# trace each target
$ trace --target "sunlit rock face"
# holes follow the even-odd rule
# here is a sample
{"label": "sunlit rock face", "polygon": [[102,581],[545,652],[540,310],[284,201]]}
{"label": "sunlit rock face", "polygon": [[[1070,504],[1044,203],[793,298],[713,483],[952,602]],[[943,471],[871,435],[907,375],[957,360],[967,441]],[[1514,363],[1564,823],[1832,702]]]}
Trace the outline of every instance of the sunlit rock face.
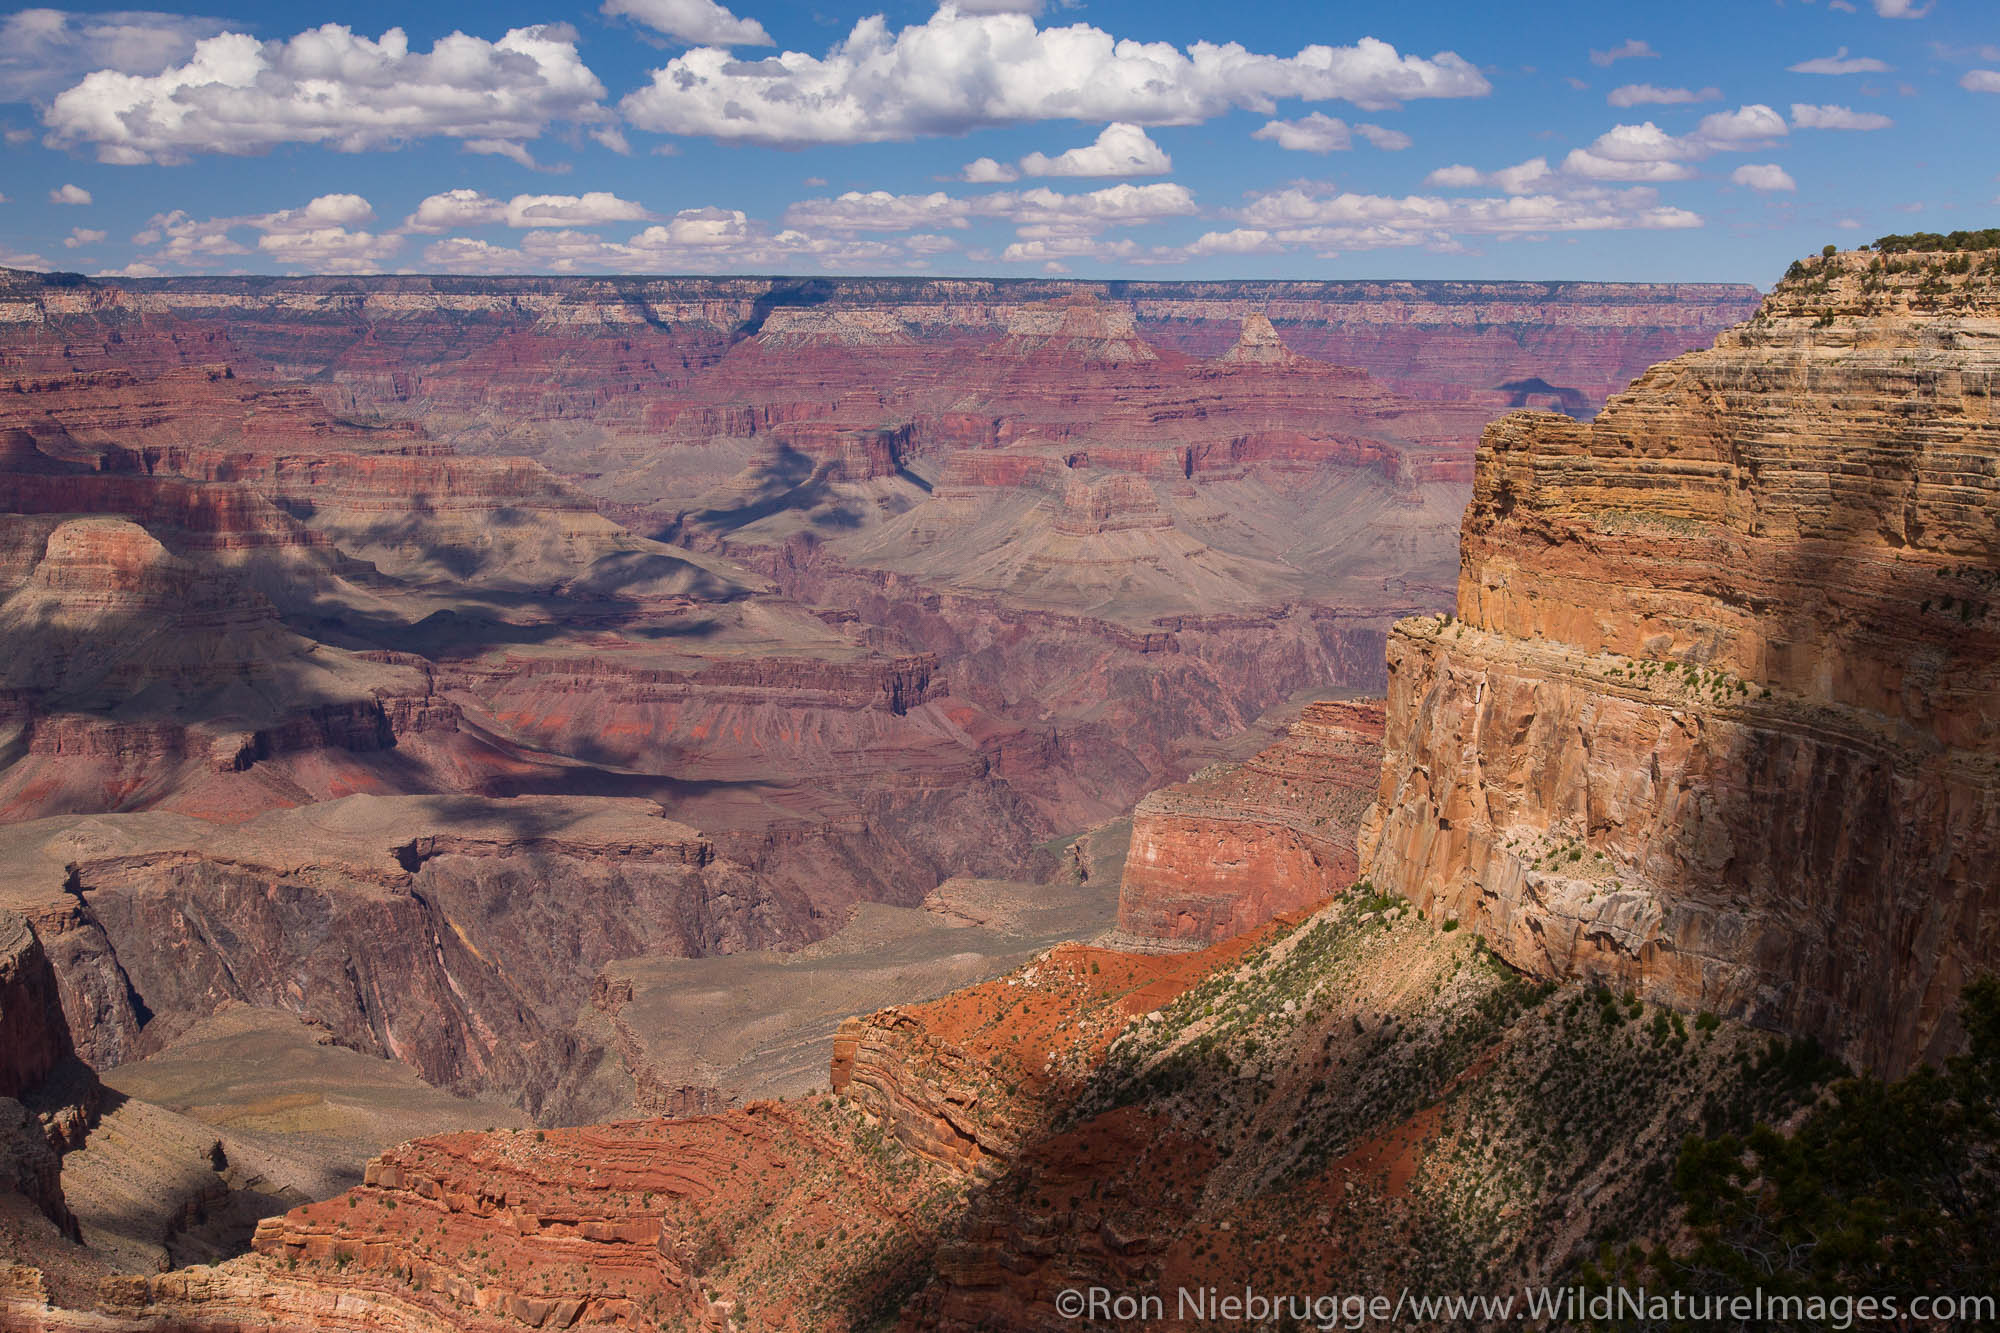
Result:
{"label": "sunlit rock face", "polygon": [[1427,907],[1477,925],[1511,961],[1545,975],[1597,980],[1688,1009],[1708,1009],[1819,1037],[1858,1063],[1892,1073],[1954,1048],[1957,991],[1995,957],[2000,872],[2000,428],[2000,286],[1995,254],[1879,256],[1859,252],[1801,264],[1752,319],[1703,350],[1654,368],[1589,424],[1534,413],[1505,417],[1486,432],[1464,531],[1457,619],[1424,617],[1399,625],[1389,645],[1389,709],[1381,790],[1362,843],[1363,873]]}
{"label": "sunlit rock face", "polygon": [[1379,776],[1383,719],[1380,702],[1323,702],[1310,704],[1285,738],[1241,765],[1211,765],[1186,782],[1150,793],[1136,808],[1120,897],[1120,941],[1138,947],[1196,948],[1238,935],[1282,913],[1298,910],[1348,886],[1356,876],[1356,832]]}

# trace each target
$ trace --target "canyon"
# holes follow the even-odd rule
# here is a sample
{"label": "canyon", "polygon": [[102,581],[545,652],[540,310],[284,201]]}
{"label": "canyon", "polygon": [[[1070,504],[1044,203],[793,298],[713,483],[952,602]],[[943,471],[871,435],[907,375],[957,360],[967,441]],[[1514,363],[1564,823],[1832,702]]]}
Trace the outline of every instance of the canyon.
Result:
{"label": "canyon", "polygon": [[[507,1099],[547,1122],[588,1119],[683,1088],[691,1106],[742,1095],[652,1066],[593,987],[611,962],[791,951],[836,933],[862,903],[918,911],[941,883],[1059,882],[1059,838],[1119,819],[1143,792],[1198,768],[1267,712],[1316,688],[1378,688],[1389,625],[1449,599],[1451,546],[1476,431],[1529,381],[1570,385],[1579,410],[1667,344],[1692,343],[1746,310],[1751,292],[1727,287],[980,284],[876,281],[315,279],[118,282],[7,272],[0,282],[0,626],[12,650],[0,677],[0,812],[21,838],[10,902],[49,938],[70,1019],[93,1066],[153,1057],[223,1003],[276,1006],[444,1088]],[[378,945],[442,951],[403,996],[380,992]],[[556,847],[548,830],[623,822],[630,844]],[[466,922],[498,924],[517,885],[538,877],[542,901],[491,937]],[[1308,352],[1373,361],[1389,379]],[[1398,340],[1442,340],[1428,363]],[[283,884],[284,911],[252,906]]]}
{"label": "canyon", "polygon": [[[0,1064],[13,1192],[0,1191],[0,1328],[235,1329],[1059,1329],[1058,1291],[1499,1291],[1565,1281],[1624,1241],[1661,1241],[1688,1225],[1670,1189],[1688,1138],[1798,1122],[1844,1067],[1894,1074],[1958,1051],[1960,987],[1990,967],[1999,845],[2000,255],[1831,254],[1799,264],[1759,306],[1725,290],[1418,284],[777,283],[764,280],[8,280],[0,628],[26,648],[8,667],[0,858]],[[336,1056],[398,1110],[370,1132],[287,1157],[287,1112],[222,1073],[196,1078],[196,1053],[282,1059],[304,1108]],[[164,1240],[113,1238],[119,1186],[144,1170],[173,1173]],[[715,996],[752,1003],[769,1021],[725,1023]]]}
{"label": "canyon", "polygon": [[[60,282],[23,274],[0,283],[0,374],[179,374],[192,365],[314,394],[324,420],[262,431],[263,442],[333,434],[429,455],[506,458],[542,513],[506,515],[527,543],[552,509],[574,524],[579,501],[690,563],[663,567],[657,547],[583,570],[537,566],[538,588],[601,594],[621,610],[653,584],[720,580],[704,597],[761,582],[824,622],[771,628],[821,658],[834,637],[903,662],[893,689],[950,695],[923,720],[828,736],[838,753],[896,754],[933,793],[983,769],[1006,794],[974,798],[989,826],[1033,828],[974,871],[1005,874],[1043,838],[1121,815],[1145,791],[1192,769],[1185,749],[1238,731],[1279,700],[1324,684],[1379,689],[1386,629],[1402,615],[1450,605],[1455,535],[1479,428],[1510,405],[1546,400],[1586,414],[1645,365],[1704,341],[1754,308],[1754,290],[1715,285],[1295,283],[1115,284],[933,280],[315,278]],[[624,765],[671,746],[697,781],[737,781],[741,760],[716,760],[689,710],[650,698],[629,725],[580,733],[566,704],[582,681],[518,645],[473,664],[497,715],[531,743]],[[340,495],[360,483],[297,461],[267,475],[274,501],[388,573],[433,580],[495,563],[461,548],[473,526],[391,533],[404,520],[370,506],[464,490],[475,463],[425,464],[389,496]],[[568,487],[560,501],[518,469],[537,459]],[[909,825],[941,830],[955,821],[936,794]],[[764,745],[797,744],[764,721],[730,714]],[[717,631],[689,616],[675,642],[692,647]],[[606,685],[629,695],[654,682],[614,672]],[[643,655],[591,653],[588,672]],[[175,437],[152,410],[147,438]]]}

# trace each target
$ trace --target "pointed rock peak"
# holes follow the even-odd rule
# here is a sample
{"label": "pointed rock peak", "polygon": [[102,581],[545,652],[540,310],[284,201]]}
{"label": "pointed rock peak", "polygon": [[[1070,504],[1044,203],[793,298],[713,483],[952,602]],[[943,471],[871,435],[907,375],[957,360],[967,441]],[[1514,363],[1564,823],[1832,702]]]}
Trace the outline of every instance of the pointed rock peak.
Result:
{"label": "pointed rock peak", "polygon": [[1301,358],[1286,347],[1267,315],[1259,311],[1245,315],[1238,341],[1221,359],[1225,364],[1277,365],[1290,363]]}

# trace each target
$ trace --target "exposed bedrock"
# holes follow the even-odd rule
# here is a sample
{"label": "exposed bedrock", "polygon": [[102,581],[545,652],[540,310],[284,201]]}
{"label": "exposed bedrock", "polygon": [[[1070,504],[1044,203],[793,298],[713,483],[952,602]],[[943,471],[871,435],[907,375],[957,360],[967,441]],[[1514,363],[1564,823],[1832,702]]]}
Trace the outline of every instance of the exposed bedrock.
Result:
{"label": "exposed bedrock", "polygon": [[1801,264],[1751,321],[1702,351],[1655,368],[1588,425],[1536,414],[1507,417],[1487,432],[1464,534],[1459,616],[1405,621],[1392,636],[1385,766],[1361,861],[1376,884],[1479,926],[1511,960],[1546,975],[1601,980],[1688,1009],[1708,1009],[1819,1037],[1854,1061],[1891,1074],[1956,1047],[1955,997],[2000,954],[2000,423],[2000,290],[1993,255],[1888,257],[1861,252]]}
{"label": "exposed bedrock", "polygon": [[[1042,303],[1083,298],[1129,321],[1153,348],[1196,357],[1221,357],[1238,341],[1244,317],[1264,315],[1298,354],[1368,370],[1404,393],[1508,401],[1500,386],[1538,377],[1596,403],[1645,367],[1744,317],[1756,300],[1748,287],[1690,284],[1314,282],[1094,283],[960,279],[560,278],[234,278],[52,284],[12,273],[0,281],[0,322],[17,328],[0,370],[95,368],[113,362],[230,361],[237,369],[317,381],[339,411],[422,417],[431,426],[507,430],[507,424],[585,419],[656,429],[649,416],[730,355],[772,351],[809,370],[842,357],[904,351],[935,357],[939,347],[1061,335]],[[1085,345],[1131,346],[1090,330]]]}
{"label": "exposed bedrock", "polygon": [[23,868],[10,894],[39,921],[79,1054],[101,1069],[158,1049],[193,1023],[235,1001],[294,1012],[353,1049],[402,1061],[439,1087],[510,1094],[545,1119],[608,1108],[568,1104],[602,1055],[579,1044],[570,1027],[598,968],[614,957],[692,955],[799,944],[822,933],[851,891],[839,876],[758,875],[647,801],[586,798],[349,798],[220,828],[174,815],[141,815],[36,821],[4,831],[10,862]]}
{"label": "exposed bedrock", "polygon": [[1120,943],[1133,947],[1198,948],[1251,930],[1280,914],[1308,906],[1352,883],[1357,867],[1356,836],[1379,779],[1383,720],[1381,703],[1311,703],[1283,740],[1241,764],[1213,764],[1181,783],[1152,792],[1137,804],[1120,893],[1118,928]]}

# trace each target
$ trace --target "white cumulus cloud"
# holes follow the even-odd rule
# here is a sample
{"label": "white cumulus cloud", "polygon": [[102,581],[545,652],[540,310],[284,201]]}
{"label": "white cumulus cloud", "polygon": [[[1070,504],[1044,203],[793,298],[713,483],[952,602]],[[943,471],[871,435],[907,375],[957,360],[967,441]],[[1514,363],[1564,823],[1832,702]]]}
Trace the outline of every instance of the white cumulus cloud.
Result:
{"label": "white cumulus cloud", "polygon": [[787,210],[786,223],[795,228],[836,232],[909,230],[923,228],[965,229],[975,220],[999,220],[1014,224],[1023,239],[1051,239],[1190,216],[1198,211],[1191,192],[1177,183],[1159,183],[1144,185],[1121,184],[1085,193],[1062,193],[1043,187],[969,197],[954,196],[941,191],[920,195],[896,195],[886,191],[849,192],[833,198],[800,201]]}
{"label": "white cumulus cloud", "polygon": [[1848,48],[1842,45],[1834,56],[1813,58],[1788,66],[1788,72],[1821,75],[1844,75],[1887,72],[1891,67],[1879,59],[1868,57],[1850,57]]}
{"label": "white cumulus cloud", "polygon": [[1347,193],[1320,195],[1298,187],[1258,196],[1237,213],[1247,230],[1262,233],[1263,237],[1237,236],[1230,243],[1273,249],[1308,249],[1322,254],[1415,245],[1447,250],[1461,248],[1463,238],[1483,236],[1525,237],[1566,232],[1631,229],[1682,229],[1702,226],[1699,214],[1660,204],[1656,190],[1646,187],[1618,189],[1593,188],[1503,197],[1454,198],[1420,195],[1396,197]]}
{"label": "white cumulus cloud", "polygon": [[592,227],[617,222],[649,220],[651,216],[644,206],[609,192],[588,192],[581,195],[522,194],[503,201],[469,188],[459,188],[428,196],[404,222],[405,232],[436,234],[477,226],[503,224],[516,229]]}
{"label": "white cumulus cloud", "polygon": [[1409,148],[1413,141],[1407,133],[1366,123],[1350,126],[1342,119],[1315,112],[1296,121],[1271,120],[1252,134],[1255,139],[1274,142],[1283,149],[1324,154],[1351,149],[1354,136],[1362,137],[1380,150],[1399,151]]}
{"label": "white cumulus cloud", "polygon": [[1224,255],[1237,255],[1278,252],[1279,248],[1270,232],[1255,228],[1237,228],[1224,232],[1207,232],[1184,248],[1189,256]]}
{"label": "white cumulus cloud", "polygon": [[1043,262],[1045,267],[1054,263],[1068,271],[1063,259],[1081,258],[1103,261],[1131,260],[1138,255],[1140,249],[1136,242],[1123,238],[1111,240],[1088,236],[1066,236],[1046,239],[1041,238],[1018,241],[1005,247],[1000,256],[1001,262],[1014,263]]}
{"label": "white cumulus cloud", "polygon": [[1915,19],[1925,17],[1933,7],[1931,3],[1918,4],[1916,0],[1874,0],[1874,7],[1878,15],[1889,18]]}
{"label": "white cumulus cloud", "polygon": [[608,192],[590,192],[580,196],[568,195],[516,195],[507,206],[505,220],[509,226],[520,229],[567,226],[594,226],[612,222],[644,220],[649,216],[643,206]]}
{"label": "white cumulus cloud", "polygon": [[1796,190],[1796,181],[1781,167],[1774,164],[1746,164],[1736,168],[1730,175],[1731,182],[1762,192],[1790,192]]}
{"label": "white cumulus cloud", "polygon": [[440,234],[456,229],[494,224],[505,220],[506,204],[471,188],[457,188],[426,197],[405,221],[404,229],[411,232]]}
{"label": "white cumulus cloud", "polygon": [[1563,173],[1592,180],[1657,184],[1693,178],[1697,174],[1693,164],[1718,152],[1751,151],[1787,136],[1789,128],[1783,116],[1767,105],[1750,104],[1731,111],[1714,113],[1703,118],[1695,131],[1686,135],[1672,135],[1649,120],[1639,125],[1617,125],[1585,147],[1571,151],[1563,161]]}
{"label": "white cumulus cloud", "polygon": [[106,239],[107,232],[99,229],[73,228],[63,242],[65,248],[74,249],[99,243]]}
{"label": "white cumulus cloud", "polygon": [[1351,149],[1353,134],[1347,121],[1316,112],[1296,121],[1271,120],[1254,132],[1253,139],[1273,142],[1283,149],[1323,154]]}
{"label": "white cumulus cloud", "polygon": [[243,224],[241,219],[230,218],[199,220],[179,209],[153,215],[145,229],[130,238],[135,245],[160,247],[143,262],[159,271],[165,271],[165,267],[200,267],[224,258],[249,254],[249,250],[230,236],[231,230]]}
{"label": "white cumulus cloud", "polygon": [[296,234],[352,225],[370,221],[375,217],[371,204],[363,197],[350,193],[334,193],[316,197],[300,208],[283,210],[244,219],[244,224],[269,233]]}
{"label": "white cumulus cloud", "polygon": [[713,207],[687,209],[624,240],[607,239],[593,233],[569,229],[528,231],[515,248],[468,237],[447,237],[431,243],[423,252],[424,266],[435,270],[472,273],[741,271],[814,265],[831,270],[892,267],[922,269],[933,256],[955,248],[955,241],[929,233],[891,239],[817,235],[791,228],[772,231],[740,211]]}
{"label": "white cumulus cloud", "polygon": [[1688,161],[1702,154],[1688,141],[1663,130],[1649,120],[1640,125],[1619,125],[1599,136],[1589,147],[1572,150],[1564,160],[1564,171],[1590,179],[1658,183],[1692,178],[1696,173]]}
{"label": "white cumulus cloud", "polygon": [[1018,180],[1020,175],[1018,168],[1002,163],[991,157],[981,157],[965,165],[958,177],[962,182],[980,184],[1009,183]]}
{"label": "white cumulus cloud", "polygon": [[1166,174],[1172,170],[1172,159],[1139,125],[1115,121],[1103,131],[1093,144],[1069,150],[1053,157],[1037,152],[1028,155],[1020,161],[1020,170],[1024,175],[1060,177],[1134,177]]}
{"label": "white cumulus cloud", "polygon": [[1793,125],[1801,129],[1868,131],[1890,128],[1895,123],[1890,117],[1878,113],[1858,112],[1843,106],[1825,105],[1793,104],[1791,108]]}
{"label": "white cumulus cloud", "polygon": [[1590,55],[1591,63],[1601,68],[1607,68],[1623,59],[1642,58],[1658,58],[1659,54],[1644,40],[1629,38],[1620,45],[1606,50],[1591,50]]}
{"label": "white cumulus cloud", "polygon": [[606,0],[600,11],[609,16],[625,16],[684,42],[721,46],[774,44],[761,22],[748,18],[740,18],[715,0]]}
{"label": "white cumulus cloud", "polygon": [[90,205],[94,200],[91,192],[74,184],[66,183],[58,188],[50,190],[49,197],[50,202],[61,205],[78,206]]}
{"label": "white cumulus cloud", "polygon": [[336,226],[303,231],[291,231],[268,234],[259,238],[258,248],[278,262],[299,267],[311,272],[350,273],[370,273],[379,271],[381,263],[395,255],[404,239],[396,235],[377,235]]}
{"label": "white cumulus cloud", "polygon": [[1719,88],[1710,86],[1695,90],[1683,88],[1664,88],[1649,84],[1634,84],[1619,87],[1607,95],[1607,102],[1614,106],[1624,108],[1640,105],[1682,105],[1721,100],[1722,94]]}
{"label": "white cumulus cloud", "polygon": [[1411,147],[1414,141],[1407,133],[1367,123],[1359,123],[1354,128],[1354,132],[1370,142],[1374,147],[1386,151],[1402,151]]}
{"label": "white cumulus cloud", "polygon": [[133,275],[155,274],[180,269],[209,267],[224,259],[256,253],[232,235],[239,231],[257,231],[256,250],[281,263],[314,272],[372,273],[400,250],[404,239],[395,233],[377,234],[358,228],[376,217],[370,201],[351,193],[330,193],[313,198],[302,206],[254,215],[197,219],[180,209],[152,216],[148,226],[130,239],[139,247],[155,247],[126,270]]}
{"label": "white cumulus cloud", "polygon": [[518,145],[538,137],[555,121],[594,123],[606,119],[603,86],[577,55],[575,32],[560,24],[513,29],[496,42],[455,32],[438,40],[429,52],[412,52],[404,30],[392,28],[375,41],[334,23],[286,39],[263,42],[244,33],[226,33],[199,41],[187,62],[146,77],[108,69],[93,72],[55,98],[43,116],[53,147],[93,147],[101,161],[122,164],[181,162],[197,152],[255,154],[282,143],[317,143],[343,151],[363,151],[432,136]]}
{"label": "white cumulus cloud", "polygon": [[1349,47],[1308,46],[1291,58],[1255,53],[1236,43],[1197,42],[1184,50],[1167,42],[1122,41],[1086,23],[1043,29],[1023,12],[970,14],[948,5],[926,22],[894,32],[882,15],[864,18],[822,58],[795,51],[751,63],[715,46],[692,49],[653,72],[651,84],[628,95],[620,105],[632,125],[661,133],[780,145],[890,141],[1051,119],[1158,125],[1198,123],[1238,107],[1271,114],[1280,99],[1346,100],[1368,108],[1389,107],[1408,99],[1483,96],[1491,85],[1468,61],[1448,51],[1423,59],[1368,37]]}
{"label": "white cumulus cloud", "polygon": [[2000,93],[2000,71],[1984,70],[1973,70],[1964,75],[1960,81],[1960,86],[1969,91],[1989,93]]}
{"label": "white cumulus cloud", "polygon": [[1693,143],[1711,149],[1721,150],[1732,149],[1742,144],[1782,137],[1788,132],[1784,117],[1767,105],[1751,104],[1730,112],[1720,112],[1704,117],[1691,139]]}
{"label": "white cumulus cloud", "polygon": [[1426,178],[1425,184],[1433,187],[1454,188],[1497,188],[1510,195],[1521,195],[1545,191],[1556,187],[1559,179],[1544,157],[1536,157],[1519,164],[1485,174],[1468,165],[1456,164],[1432,171]]}

